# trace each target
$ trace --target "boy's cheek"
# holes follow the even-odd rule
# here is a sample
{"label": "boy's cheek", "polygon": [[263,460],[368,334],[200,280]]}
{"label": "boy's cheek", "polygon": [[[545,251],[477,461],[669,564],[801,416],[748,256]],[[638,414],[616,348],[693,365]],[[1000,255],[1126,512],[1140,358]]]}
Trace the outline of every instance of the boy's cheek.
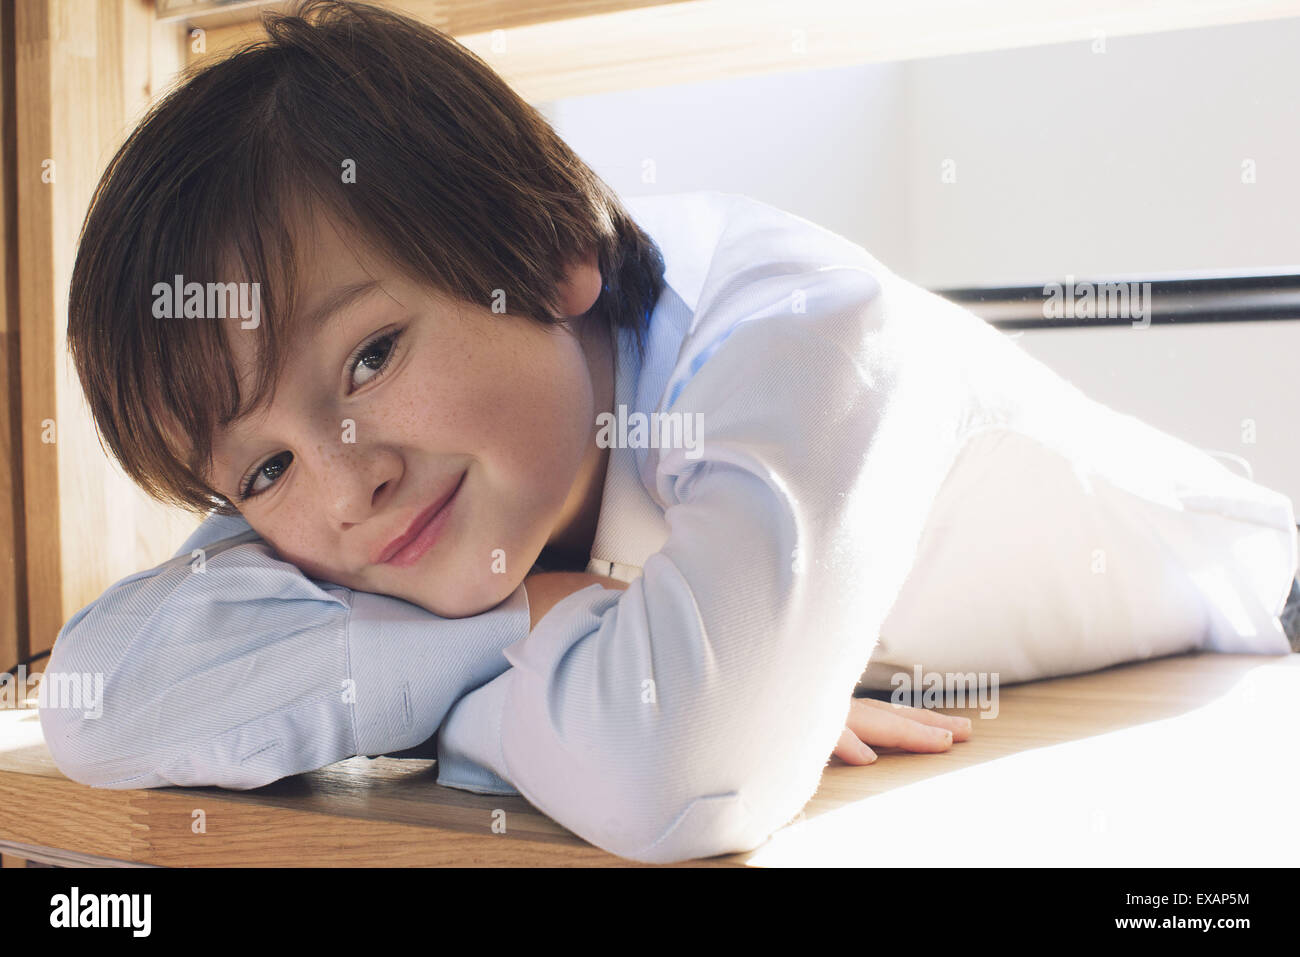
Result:
{"label": "boy's cheek", "polygon": [[[510,471],[510,466],[499,457],[472,470],[451,525],[442,541],[416,567],[403,568],[361,562],[337,553],[337,542],[315,544],[292,534],[304,530],[301,523],[286,531],[262,533],[275,558],[292,564],[309,577],[356,590],[398,597],[445,618],[459,618],[484,613],[506,599],[519,587],[545,542],[548,532],[546,519],[557,505],[553,491]],[[502,453],[507,460],[514,453]]]}
{"label": "boy's cheek", "polygon": [[296,566],[307,577],[328,582],[350,588],[369,591],[377,591],[373,584],[364,577],[369,566],[358,574],[349,572],[336,560],[330,560],[330,556],[322,556],[314,549],[301,543],[280,541],[277,545],[263,535],[263,539],[271,548],[273,557]]}
{"label": "boy's cheek", "polygon": [[[358,576],[312,562],[295,561],[287,556],[280,557],[294,564],[308,577],[353,589],[402,599],[444,618],[462,618],[485,613],[508,598],[525,578],[527,567],[520,571],[508,565],[506,572],[494,573],[484,563],[457,562],[455,571],[449,573],[432,570],[422,577],[417,575],[402,579],[371,573]],[[484,564],[481,570],[471,569],[470,564]]]}

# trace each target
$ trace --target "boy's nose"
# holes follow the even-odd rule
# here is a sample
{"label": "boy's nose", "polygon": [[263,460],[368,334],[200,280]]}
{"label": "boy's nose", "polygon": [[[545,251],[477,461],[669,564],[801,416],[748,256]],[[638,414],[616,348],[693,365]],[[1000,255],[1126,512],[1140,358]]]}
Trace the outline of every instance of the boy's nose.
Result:
{"label": "boy's nose", "polygon": [[325,446],[319,450],[315,467],[319,475],[318,483],[322,496],[322,506],[330,518],[344,526],[359,524],[385,509],[389,497],[402,473],[401,459],[392,451],[358,444],[332,448]]}

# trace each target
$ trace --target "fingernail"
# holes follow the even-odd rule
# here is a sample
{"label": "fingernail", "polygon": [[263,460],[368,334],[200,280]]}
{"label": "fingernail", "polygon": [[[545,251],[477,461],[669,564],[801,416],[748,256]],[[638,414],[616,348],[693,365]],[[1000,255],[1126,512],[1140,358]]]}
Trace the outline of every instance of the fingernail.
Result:
{"label": "fingernail", "polygon": [[869,763],[875,762],[877,755],[867,747],[863,746],[860,750],[860,755],[862,759]]}
{"label": "fingernail", "polygon": [[951,744],[953,739],[952,732],[946,729],[935,729],[938,733],[940,738],[946,743]]}

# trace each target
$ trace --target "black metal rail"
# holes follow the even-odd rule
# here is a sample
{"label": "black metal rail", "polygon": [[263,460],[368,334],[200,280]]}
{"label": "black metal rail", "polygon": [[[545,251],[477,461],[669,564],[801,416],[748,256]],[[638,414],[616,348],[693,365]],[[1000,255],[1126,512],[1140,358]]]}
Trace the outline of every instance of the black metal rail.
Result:
{"label": "black metal rail", "polygon": [[[961,305],[1002,329],[1024,329],[1152,324],[1180,324],[1243,321],[1280,321],[1300,319],[1300,266],[1293,273],[1235,274],[1174,278],[1130,276],[1100,277],[1068,277],[1036,285],[1010,285],[932,289],[935,293]],[[1091,286],[1093,298],[1089,309],[1084,286]]]}

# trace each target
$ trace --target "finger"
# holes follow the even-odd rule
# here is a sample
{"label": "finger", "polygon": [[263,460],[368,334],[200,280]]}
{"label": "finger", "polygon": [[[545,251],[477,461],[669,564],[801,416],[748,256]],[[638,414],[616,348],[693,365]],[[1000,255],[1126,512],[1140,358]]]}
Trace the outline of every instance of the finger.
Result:
{"label": "finger", "polygon": [[834,751],[833,755],[849,764],[860,765],[870,764],[876,760],[876,754],[867,746],[850,730],[846,727],[841,734]]}
{"label": "finger", "polygon": [[882,710],[886,710],[905,718],[953,731],[953,741],[964,741],[969,739],[973,730],[971,721],[967,718],[947,715],[929,709],[917,708],[869,698],[855,698],[853,703]]}
{"label": "finger", "polygon": [[952,746],[954,736],[950,730],[906,718],[889,710],[868,707],[852,707],[847,724],[849,729],[863,742],[875,747],[895,747],[918,752],[943,752]]}

